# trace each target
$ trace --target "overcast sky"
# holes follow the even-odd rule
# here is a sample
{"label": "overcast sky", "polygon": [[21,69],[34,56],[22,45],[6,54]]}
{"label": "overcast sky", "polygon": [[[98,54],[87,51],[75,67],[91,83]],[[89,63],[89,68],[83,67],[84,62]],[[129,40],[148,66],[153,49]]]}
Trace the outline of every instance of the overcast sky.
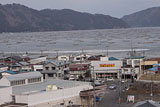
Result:
{"label": "overcast sky", "polygon": [[19,3],[35,9],[41,10],[42,9],[48,8],[55,9],[72,9],[77,11],[93,13],[100,13],[113,16],[116,17],[121,17],[124,15],[130,14],[134,12],[142,10],[147,8],[160,6],[160,0],[0,0],[0,3],[3,4]]}

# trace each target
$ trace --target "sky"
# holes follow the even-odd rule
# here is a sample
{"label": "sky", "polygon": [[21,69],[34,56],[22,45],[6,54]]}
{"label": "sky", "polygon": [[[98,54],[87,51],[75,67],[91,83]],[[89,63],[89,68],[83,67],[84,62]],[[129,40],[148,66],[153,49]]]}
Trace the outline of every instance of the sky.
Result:
{"label": "sky", "polygon": [[142,10],[153,7],[157,7],[160,6],[160,0],[0,0],[0,3],[3,4],[8,4],[17,3],[25,5],[28,7],[39,10],[46,9],[46,8],[53,9],[71,9],[82,12],[86,12],[95,14],[96,13],[108,15],[110,15],[114,17],[118,17],[119,18],[125,15],[126,15]]}

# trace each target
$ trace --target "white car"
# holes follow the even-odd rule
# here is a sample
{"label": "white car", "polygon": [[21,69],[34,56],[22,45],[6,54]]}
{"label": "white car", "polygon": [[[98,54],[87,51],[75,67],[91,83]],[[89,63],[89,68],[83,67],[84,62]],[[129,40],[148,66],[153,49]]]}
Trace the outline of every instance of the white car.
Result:
{"label": "white car", "polygon": [[107,81],[113,81],[115,79],[111,78],[107,78]]}
{"label": "white car", "polygon": [[109,87],[109,89],[114,90],[112,89],[116,89],[116,85],[115,84],[111,84]]}

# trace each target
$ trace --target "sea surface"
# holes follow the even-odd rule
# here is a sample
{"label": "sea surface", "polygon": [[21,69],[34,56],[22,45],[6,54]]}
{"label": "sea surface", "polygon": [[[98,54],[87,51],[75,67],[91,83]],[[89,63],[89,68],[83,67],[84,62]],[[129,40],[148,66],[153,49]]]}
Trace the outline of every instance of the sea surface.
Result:
{"label": "sea surface", "polygon": [[65,54],[78,53],[84,52],[90,54],[101,54],[99,53],[107,54],[107,52],[109,56],[124,57],[129,56],[128,52],[132,50],[132,51],[136,51],[138,55],[144,55],[150,57],[156,57],[160,56],[160,28],[158,27],[151,27],[149,28],[140,28],[118,29],[113,29],[93,30],[89,30],[67,31],[60,31],[42,32],[38,32],[6,33],[1,33],[0,36],[0,52],[1,54],[20,53],[43,53],[56,54],[54,53]]}

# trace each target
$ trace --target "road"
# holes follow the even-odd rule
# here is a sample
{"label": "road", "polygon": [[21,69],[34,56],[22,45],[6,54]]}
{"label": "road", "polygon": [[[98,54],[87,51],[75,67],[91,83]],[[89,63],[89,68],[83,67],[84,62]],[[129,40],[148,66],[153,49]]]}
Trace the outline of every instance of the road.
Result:
{"label": "road", "polygon": [[123,90],[125,86],[124,82],[123,84],[119,84],[121,83],[117,80],[115,80],[115,81],[107,83],[108,86],[112,84],[116,84],[117,86],[117,88],[113,90],[112,90],[108,88],[106,89],[106,93],[101,101],[97,103],[97,107],[131,107],[134,105],[131,103],[127,103],[119,104],[118,101],[120,94],[120,85],[121,87],[122,85],[121,90]]}

